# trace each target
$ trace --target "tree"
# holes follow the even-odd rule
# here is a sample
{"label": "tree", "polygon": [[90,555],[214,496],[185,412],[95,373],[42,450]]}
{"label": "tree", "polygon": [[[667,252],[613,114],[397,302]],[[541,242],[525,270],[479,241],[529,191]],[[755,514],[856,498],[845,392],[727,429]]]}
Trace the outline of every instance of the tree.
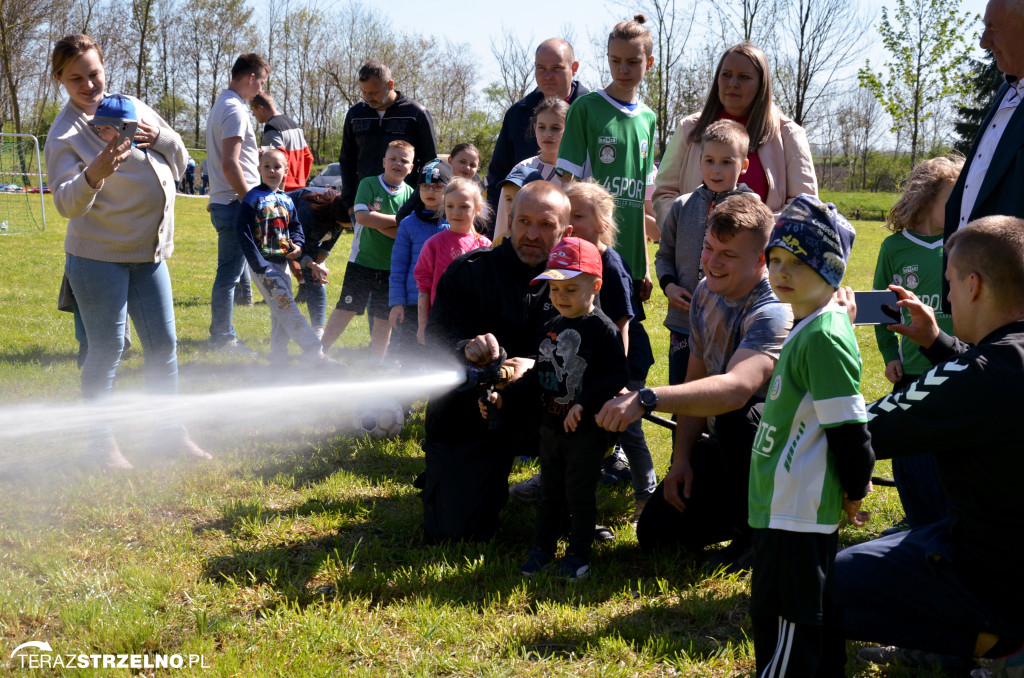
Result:
{"label": "tree", "polygon": [[885,64],[887,75],[873,71],[869,60],[857,73],[862,86],[868,88],[892,118],[892,132],[909,132],[911,146],[910,163],[915,167],[920,148],[922,124],[932,114],[930,104],[964,93],[968,86],[961,72],[968,61],[970,48],[965,37],[972,21],[978,20],[967,12],[959,14],[960,0],[897,0],[896,25],[890,24],[887,9],[883,7],[879,31],[885,48],[890,55]]}
{"label": "tree", "polygon": [[806,126],[815,107],[830,90],[840,72],[852,64],[863,51],[871,20],[858,3],[847,0],[794,0],[782,21],[783,27],[782,35],[789,36],[790,48],[778,50],[773,85],[777,100],[797,124]]}
{"label": "tree", "polygon": [[781,17],[785,14],[791,0],[709,0],[711,7],[707,25],[719,27],[718,38],[722,49],[739,42],[750,42],[760,47],[767,53],[771,53],[777,34],[777,25]]}
{"label": "tree", "polygon": [[648,19],[652,34],[655,60],[653,67],[646,75],[644,84],[650,105],[655,114],[658,151],[658,158],[663,154],[669,138],[674,131],[673,122],[679,113],[680,93],[680,80],[675,77],[676,71],[683,66],[684,50],[689,38],[698,5],[694,2],[687,22],[685,10],[677,12],[676,0],[647,0],[642,7]]}
{"label": "tree", "polygon": [[10,103],[10,113],[16,133],[23,133],[20,102],[20,89],[25,77],[33,68],[26,58],[31,52],[30,47],[35,40],[40,25],[45,23],[45,18],[50,7],[46,0],[0,0],[0,66],[5,97]]}
{"label": "tree", "polygon": [[146,99],[146,89],[144,85],[144,76],[148,70],[149,58],[149,51],[148,42],[151,37],[151,32],[154,27],[154,0],[131,0],[131,18],[130,25],[134,32],[137,43],[135,94],[140,99]]}
{"label": "tree", "polygon": [[504,111],[524,97],[530,90],[535,71],[534,53],[530,48],[533,42],[533,33],[524,41],[518,36],[503,26],[501,43],[491,39],[491,52],[498,64],[501,81],[493,83],[496,105]]}
{"label": "tree", "polygon": [[967,155],[980,130],[981,124],[997,91],[1005,80],[990,51],[984,60],[972,60],[971,91],[964,101],[957,107],[958,119],[953,125],[958,138],[954,145],[955,150]]}

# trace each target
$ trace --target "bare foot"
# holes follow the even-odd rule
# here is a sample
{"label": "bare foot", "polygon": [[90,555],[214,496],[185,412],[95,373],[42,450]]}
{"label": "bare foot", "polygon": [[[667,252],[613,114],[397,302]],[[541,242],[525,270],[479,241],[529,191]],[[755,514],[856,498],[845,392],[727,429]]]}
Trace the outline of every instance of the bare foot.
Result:
{"label": "bare foot", "polygon": [[184,431],[180,447],[180,452],[183,456],[196,459],[213,460],[213,456],[206,452],[194,442],[186,431]]}
{"label": "bare foot", "polygon": [[132,464],[124,457],[116,441],[112,437],[107,447],[99,453],[104,467],[109,469],[120,470],[128,470],[134,468]]}

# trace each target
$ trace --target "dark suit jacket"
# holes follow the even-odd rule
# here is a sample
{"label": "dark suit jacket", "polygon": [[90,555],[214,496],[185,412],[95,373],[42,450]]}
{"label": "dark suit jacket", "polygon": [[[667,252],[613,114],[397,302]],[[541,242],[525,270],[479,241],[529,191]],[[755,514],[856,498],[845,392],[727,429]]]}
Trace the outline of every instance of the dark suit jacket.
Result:
{"label": "dark suit jacket", "polygon": [[[969,217],[969,221],[985,216],[1002,215],[1024,218],[1024,102],[1014,112],[1002,134],[978,195]],[[965,183],[972,160],[977,156],[979,144],[985,129],[989,127],[995,113],[1009,88],[1009,83],[1000,87],[969,153],[965,164],[946,204],[944,238],[948,239],[958,228]],[[948,284],[943,277],[942,303],[944,312],[950,312],[948,299]],[[943,271],[945,275],[947,254],[944,254]]]}

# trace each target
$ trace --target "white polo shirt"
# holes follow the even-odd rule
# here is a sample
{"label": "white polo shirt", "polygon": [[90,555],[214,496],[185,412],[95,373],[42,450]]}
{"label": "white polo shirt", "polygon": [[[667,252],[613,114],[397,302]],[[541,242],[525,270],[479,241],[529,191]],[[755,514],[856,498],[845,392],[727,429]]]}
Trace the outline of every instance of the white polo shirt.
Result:
{"label": "white polo shirt", "polygon": [[1018,78],[1008,89],[997,110],[982,133],[982,137],[975,154],[970,160],[970,164],[965,182],[961,205],[960,217],[957,228],[961,228],[967,224],[995,152],[1010,119],[1024,96],[1024,80]]}

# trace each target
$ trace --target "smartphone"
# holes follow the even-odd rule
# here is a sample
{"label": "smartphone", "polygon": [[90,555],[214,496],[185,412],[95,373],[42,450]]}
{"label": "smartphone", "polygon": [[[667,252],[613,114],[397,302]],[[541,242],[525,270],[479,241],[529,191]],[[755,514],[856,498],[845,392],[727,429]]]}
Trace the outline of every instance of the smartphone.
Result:
{"label": "smartphone", "polygon": [[858,291],[854,292],[857,311],[855,325],[865,325],[890,324],[903,322],[901,312],[897,305],[898,298],[895,292],[890,290],[878,290],[876,291]]}
{"label": "smartphone", "polygon": [[116,146],[120,146],[126,140],[133,141],[138,128],[138,120],[121,120],[119,125],[115,127],[118,133],[118,138]]}

